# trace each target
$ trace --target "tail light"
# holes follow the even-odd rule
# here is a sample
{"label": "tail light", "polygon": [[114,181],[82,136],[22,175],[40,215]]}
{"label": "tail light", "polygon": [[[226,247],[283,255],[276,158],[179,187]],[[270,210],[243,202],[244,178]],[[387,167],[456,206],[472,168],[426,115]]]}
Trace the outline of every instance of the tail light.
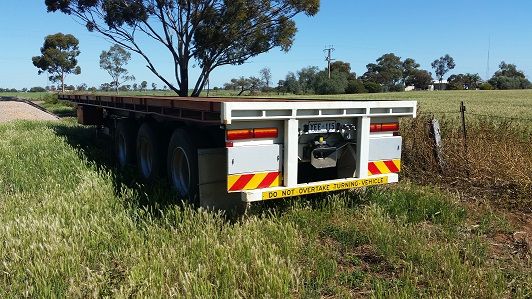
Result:
{"label": "tail light", "polygon": [[256,129],[247,129],[227,130],[227,140],[233,141],[234,140],[254,139],[265,138],[278,138],[278,128],[258,128]]}
{"label": "tail light", "polygon": [[399,123],[397,122],[393,123],[381,123],[371,124],[370,127],[370,132],[394,132],[399,131]]}

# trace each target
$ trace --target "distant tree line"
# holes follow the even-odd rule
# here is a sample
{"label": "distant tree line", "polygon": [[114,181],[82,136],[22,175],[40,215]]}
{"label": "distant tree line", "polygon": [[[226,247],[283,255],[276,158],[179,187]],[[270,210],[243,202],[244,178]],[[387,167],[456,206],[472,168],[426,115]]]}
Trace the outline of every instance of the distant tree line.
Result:
{"label": "distant tree line", "polygon": [[[109,92],[116,91],[116,85],[112,83],[104,83],[97,87],[88,87],[87,83],[82,83],[76,86],[65,84],[64,89],[66,91],[78,91],[82,92],[84,91],[93,92],[100,91]],[[51,92],[62,91],[62,83],[57,86],[53,85],[43,87],[39,86],[34,86],[36,87],[18,89],[14,88],[0,88],[0,92]],[[134,83],[131,85],[120,85],[118,89],[121,91],[136,91],[145,92],[149,90],[155,91],[159,90],[156,83],[152,83],[150,88],[148,88],[148,81],[143,81],[140,83]],[[162,90],[165,90],[164,86]]]}
{"label": "distant tree line", "polygon": [[[336,61],[331,64],[330,78],[328,69],[321,69],[315,66],[305,67],[295,72],[289,72],[283,80],[279,80],[275,88],[270,87],[271,73],[268,68],[262,69],[257,76],[233,78],[222,87],[227,90],[232,90],[241,95],[245,93],[256,94],[261,91],[266,92],[301,94],[338,94],[392,92],[404,91],[406,87],[411,87],[416,90],[426,90],[438,84],[436,89],[441,88],[444,76],[456,66],[454,59],[447,54],[431,62],[437,81],[434,81],[432,73],[420,68],[420,64],[412,58],[402,59],[393,53],[387,53],[378,58],[375,62],[366,65],[366,72],[359,76],[351,70],[350,62]],[[515,65],[502,62],[492,78],[485,82],[477,73],[455,74],[448,77],[446,88],[451,90],[488,89],[523,89],[532,87],[522,71],[518,71]]]}
{"label": "distant tree line", "polygon": [[267,83],[272,78],[268,68],[261,70],[259,77],[246,77],[235,78],[224,85],[224,89],[238,91],[240,95],[247,91],[253,94],[259,91],[275,91],[279,93],[310,94],[331,94],[354,93],[373,93],[389,91],[404,91],[405,86],[413,86],[417,89],[427,89],[432,83],[432,74],[425,70],[419,69],[420,65],[411,57],[404,60],[392,53],[388,53],[378,58],[375,63],[368,63],[366,72],[360,76],[351,70],[350,62],[336,61],[331,63],[329,76],[329,69],[321,69],[315,66],[306,67],[296,72],[289,72],[283,80],[279,80],[276,88],[271,88]]}

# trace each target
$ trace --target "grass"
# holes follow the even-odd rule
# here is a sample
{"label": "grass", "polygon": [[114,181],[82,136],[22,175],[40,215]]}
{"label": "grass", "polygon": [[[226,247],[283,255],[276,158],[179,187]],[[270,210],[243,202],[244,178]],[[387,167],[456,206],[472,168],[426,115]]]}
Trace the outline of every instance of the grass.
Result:
{"label": "grass", "polygon": [[289,223],[282,223],[274,218],[262,219],[255,217],[247,219],[245,223],[229,224],[219,215],[194,210],[174,204],[163,209],[138,205],[139,195],[135,189],[115,185],[113,175],[107,171],[97,171],[97,166],[84,158],[83,154],[70,147],[65,139],[57,136],[57,132],[66,132],[68,128],[32,123],[18,123],[0,126],[1,175],[0,180],[0,239],[3,245],[0,249],[0,297],[87,297],[91,296],[136,297],[162,297],[168,295],[180,296],[233,298],[241,296],[256,297],[264,293],[279,298],[287,296],[297,285],[297,268],[292,257],[297,251],[298,231]]}
{"label": "grass", "polygon": [[[459,129],[453,120],[460,100],[465,100],[469,112],[496,116],[526,118],[532,116],[532,91],[456,91],[324,96],[315,98],[416,99],[423,110],[440,115],[448,165],[442,174],[437,169],[425,131],[426,115],[402,126],[405,138],[405,177],[421,184],[439,184],[454,194],[405,182],[390,188],[374,188],[362,193],[343,193],[276,202],[257,207],[258,213],[230,222],[224,215],[197,210],[181,205],[164,184],[152,187],[139,184],[134,174],[115,172],[107,140],[96,138],[93,129],[78,126],[69,121],[57,124],[22,122],[0,125],[0,248],[0,297],[218,297],[331,298],[364,297],[388,298],[435,297],[530,298],[532,294],[532,265],[530,244],[515,237],[523,223],[515,221],[514,208],[529,214],[531,180],[526,170],[531,162],[529,121],[469,116],[468,121],[470,151],[465,162]],[[42,94],[31,94],[48,109],[63,116],[75,116],[71,107]],[[478,196],[489,200],[465,201],[464,196]]]}
{"label": "grass", "polygon": [[528,249],[509,242],[507,251],[494,250],[493,237],[501,235],[510,236],[516,228],[495,210],[471,210],[448,194],[434,189],[405,183],[389,188],[373,188],[361,193],[339,193],[325,197],[315,196],[273,203],[272,207],[259,207],[259,212],[231,222],[222,215],[182,206],[164,186],[147,187],[134,182],[136,178],[114,172],[104,140],[96,138],[93,129],[66,123],[16,122],[0,125],[0,251],[0,297],[105,297],[270,298],[423,297],[504,297],[529,298],[532,294],[532,265]]}

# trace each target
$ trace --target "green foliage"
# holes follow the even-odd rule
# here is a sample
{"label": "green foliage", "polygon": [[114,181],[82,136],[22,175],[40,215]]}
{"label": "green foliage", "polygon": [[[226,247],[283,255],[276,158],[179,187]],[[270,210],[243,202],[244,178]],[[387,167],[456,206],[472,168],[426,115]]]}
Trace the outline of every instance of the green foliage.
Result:
{"label": "green foliage", "polygon": [[481,79],[479,75],[477,74],[473,74],[468,73],[464,74],[460,74],[452,75],[448,78],[448,84],[447,89],[451,90],[476,89],[478,88],[481,83]]}
{"label": "green foliage", "polygon": [[496,76],[498,77],[492,77],[489,81],[490,84],[497,89],[505,90],[516,89],[525,89],[530,88],[531,84],[530,81],[525,78],[517,77]]}
{"label": "green foliage", "polygon": [[146,81],[142,81],[140,85],[141,92],[142,91],[146,91],[148,86],[148,82]]}
{"label": "green foliage", "polygon": [[415,59],[410,58],[406,58],[403,62],[402,64],[403,68],[403,82],[409,81],[408,80],[408,78],[414,76],[420,66],[421,65],[414,60]]}
{"label": "green foliage", "polygon": [[479,87],[480,90],[493,90],[494,88],[490,83],[486,82],[484,83],[482,83]]}
{"label": "green foliage", "polygon": [[364,82],[364,87],[367,91],[369,93],[378,93],[382,92],[382,86],[379,84],[375,82],[367,81],[368,82]]}
{"label": "green foliage", "polygon": [[315,92],[315,90],[316,80],[319,72],[319,68],[315,66],[308,66],[310,67],[305,67],[298,71],[297,74],[299,84],[302,93],[306,94]]}
{"label": "green foliage", "polygon": [[348,85],[348,74],[339,70],[335,70],[331,72],[331,78],[328,77],[328,73],[324,71],[320,72],[317,77],[315,84],[315,92],[318,94],[344,94]]}
{"label": "green foliage", "polygon": [[531,88],[532,86],[531,82],[526,78],[524,72],[517,70],[516,64],[508,64],[503,61],[499,64],[499,69],[489,81],[489,82],[494,88],[499,89],[505,90],[512,89],[524,89]]}
{"label": "green foliage", "polygon": [[[212,70],[223,65],[238,65],[253,57],[277,47],[287,52],[292,46],[297,29],[293,17],[302,13],[312,17],[319,11],[320,0],[238,1],[209,0],[187,1],[164,0],[158,1],[141,0],[137,1],[127,1],[45,0],[48,11],[57,11],[74,16],[84,23],[89,30],[100,33],[124,47],[141,55],[148,64],[148,68],[170,88],[183,97],[189,94],[189,66],[192,59],[201,68],[192,92],[192,96],[198,96],[206,83]],[[152,62],[153,56],[142,47],[149,39],[164,46],[170,53],[176,68],[175,75],[176,86],[158,71]]]}
{"label": "green foliage", "polygon": [[377,63],[371,63],[367,65],[367,72],[363,74],[362,78],[364,81],[368,81],[372,82],[379,83],[385,91],[390,91],[395,90],[394,86],[396,86],[403,78],[403,63],[400,58],[393,53],[389,53],[383,55],[376,60]]}
{"label": "green foliage", "polygon": [[435,70],[435,73],[440,82],[443,80],[443,76],[450,70],[454,69],[456,65],[453,58],[448,54],[437,59],[431,63],[432,68]]}
{"label": "green foliage", "polygon": [[348,83],[346,90],[345,90],[347,94],[363,93],[367,93],[368,92],[364,86],[364,83],[360,80],[354,79],[356,80],[349,80]]}
{"label": "green foliage", "polygon": [[283,85],[282,90],[289,93],[298,94],[301,92],[301,86],[294,73],[290,72],[289,72],[283,82]]}
{"label": "green foliage", "polygon": [[63,90],[64,92],[65,85],[64,81],[67,74],[73,74],[78,75],[81,73],[81,69],[78,65],[77,57],[80,53],[79,48],[79,40],[70,34],[57,33],[57,34],[46,36],[43,47],[41,49],[41,56],[36,56],[32,58],[33,65],[39,69],[39,74],[46,72],[50,75],[49,80],[53,82],[61,82]]}
{"label": "green foliage", "polygon": [[29,89],[29,92],[46,92],[46,89],[42,87],[33,87]]}
{"label": "green foliage", "polygon": [[128,81],[135,80],[134,76],[129,75],[128,71],[125,67],[129,62],[131,58],[131,53],[127,52],[124,48],[117,44],[115,44],[107,51],[102,51],[100,55],[100,68],[105,70],[112,77],[111,86],[112,84],[117,92],[118,92],[120,85]]}
{"label": "green foliage", "polygon": [[353,80],[356,79],[356,74],[353,72],[351,72],[351,68],[350,63],[345,62],[341,61],[333,61],[335,62],[331,63],[331,73],[336,71],[337,72],[344,74],[346,74],[349,80]]}
{"label": "green foliage", "polygon": [[431,73],[425,70],[415,70],[410,72],[410,74],[406,79],[405,84],[408,86],[412,85],[418,90],[424,90],[428,89],[429,85],[431,85],[433,80],[432,77]]}
{"label": "green foliage", "polygon": [[509,64],[503,61],[499,64],[499,70],[495,72],[494,77],[504,76],[505,77],[513,77],[524,78],[526,77],[523,71],[521,71],[517,70],[517,66],[514,64]]}
{"label": "green foliage", "polygon": [[270,68],[264,67],[266,68],[261,69],[259,73],[260,73],[260,78],[264,83],[266,89],[269,89],[272,77]]}
{"label": "green foliage", "polygon": [[241,76],[240,78],[236,78],[232,79],[229,83],[224,83],[224,89],[229,90],[239,90],[238,96],[242,95],[245,91],[249,91],[252,95],[256,93],[265,87],[265,82],[258,78],[253,76],[248,78]]}
{"label": "green foliage", "polygon": [[389,87],[389,91],[392,92],[403,92],[405,90],[405,86],[401,83],[399,83]]}

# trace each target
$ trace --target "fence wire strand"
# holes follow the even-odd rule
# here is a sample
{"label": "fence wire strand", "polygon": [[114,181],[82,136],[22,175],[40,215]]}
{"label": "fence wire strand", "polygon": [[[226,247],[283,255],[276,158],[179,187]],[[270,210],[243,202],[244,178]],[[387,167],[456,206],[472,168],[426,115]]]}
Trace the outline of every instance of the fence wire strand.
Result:
{"label": "fence wire strand", "polygon": [[[510,120],[519,121],[532,122],[532,118],[511,117],[507,116],[493,115],[477,113],[469,112],[466,111],[465,114],[468,115],[479,117],[489,117],[501,119],[506,119]],[[437,114],[445,114],[443,115],[450,114],[458,114],[461,112],[459,111],[429,111],[431,112],[423,111],[419,111],[418,114],[430,115]]]}

